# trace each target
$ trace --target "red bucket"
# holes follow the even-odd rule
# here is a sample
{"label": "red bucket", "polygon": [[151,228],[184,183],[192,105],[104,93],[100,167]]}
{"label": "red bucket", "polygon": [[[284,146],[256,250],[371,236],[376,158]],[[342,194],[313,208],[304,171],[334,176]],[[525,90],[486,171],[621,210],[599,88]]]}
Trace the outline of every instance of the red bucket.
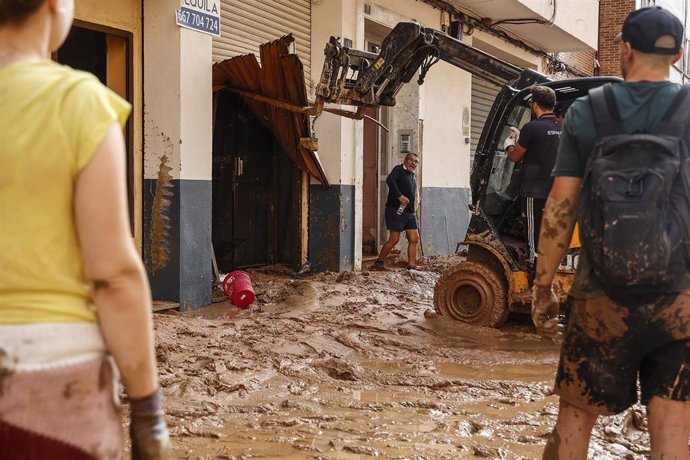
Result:
{"label": "red bucket", "polygon": [[235,305],[239,308],[245,308],[255,301],[255,294],[252,287],[249,275],[243,271],[233,271],[224,278],[222,285],[224,291]]}
{"label": "red bucket", "polygon": [[252,287],[250,280],[238,280],[235,284],[232,295],[231,300],[238,308],[246,308],[250,305],[255,301],[255,294]]}

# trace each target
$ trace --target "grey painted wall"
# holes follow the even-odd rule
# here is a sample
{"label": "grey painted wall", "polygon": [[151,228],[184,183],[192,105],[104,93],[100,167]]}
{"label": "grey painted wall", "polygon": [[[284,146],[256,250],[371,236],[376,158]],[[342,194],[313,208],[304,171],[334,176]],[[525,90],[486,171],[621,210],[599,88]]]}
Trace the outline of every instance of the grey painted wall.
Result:
{"label": "grey painted wall", "polygon": [[354,244],[354,185],[332,185],[328,188],[318,185],[310,185],[309,227],[309,260],[313,271],[349,271],[353,269]]}
{"label": "grey painted wall", "polygon": [[211,241],[211,181],[197,180],[171,180],[171,195],[164,197],[171,201],[168,208],[169,234],[166,239],[169,258],[165,266],[152,273],[150,257],[151,249],[151,218],[157,180],[145,179],[144,184],[144,259],[146,264],[154,300],[179,302],[181,310],[189,308],[196,309],[210,304],[213,278],[211,259],[212,250]]}
{"label": "grey painted wall", "polygon": [[422,212],[421,239],[425,256],[454,254],[458,243],[464,241],[470,218],[470,212],[468,208],[470,201],[470,188],[423,187],[421,193]]}

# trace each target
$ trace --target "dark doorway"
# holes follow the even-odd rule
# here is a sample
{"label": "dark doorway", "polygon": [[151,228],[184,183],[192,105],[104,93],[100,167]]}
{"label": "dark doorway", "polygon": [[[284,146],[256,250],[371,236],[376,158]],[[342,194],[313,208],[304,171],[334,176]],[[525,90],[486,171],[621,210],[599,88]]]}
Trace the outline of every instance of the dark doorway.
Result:
{"label": "dark doorway", "polygon": [[287,156],[281,152],[272,134],[264,127],[238,95],[228,91],[222,91],[216,94],[216,106],[213,139],[213,212],[212,239],[219,269],[226,272],[236,269],[254,266],[281,263],[296,268],[299,264],[299,195],[301,187],[301,173]]}
{"label": "dark doorway", "polygon": [[107,33],[75,26],[71,30],[65,42],[57,53],[57,61],[61,63],[77,69],[87,71],[97,76],[102,83],[107,86],[108,82],[107,75]]}

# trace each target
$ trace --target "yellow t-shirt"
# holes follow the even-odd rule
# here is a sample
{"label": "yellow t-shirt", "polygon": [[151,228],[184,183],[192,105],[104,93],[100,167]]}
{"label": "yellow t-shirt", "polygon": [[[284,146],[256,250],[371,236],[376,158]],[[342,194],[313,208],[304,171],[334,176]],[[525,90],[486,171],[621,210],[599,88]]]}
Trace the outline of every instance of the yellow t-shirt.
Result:
{"label": "yellow t-shirt", "polygon": [[63,321],[97,321],[89,289],[84,280],[81,256],[73,216],[73,192],[77,175],[87,165],[114,121],[124,124],[130,111],[129,104],[104,86],[92,75],[47,60],[18,62],[0,68],[0,324],[12,324]]}

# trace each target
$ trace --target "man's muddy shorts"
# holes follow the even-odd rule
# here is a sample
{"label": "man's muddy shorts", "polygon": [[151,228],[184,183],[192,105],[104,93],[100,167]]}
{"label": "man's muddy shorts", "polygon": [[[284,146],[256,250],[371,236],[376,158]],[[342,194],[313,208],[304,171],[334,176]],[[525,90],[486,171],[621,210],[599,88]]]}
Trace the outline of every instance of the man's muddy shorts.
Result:
{"label": "man's muddy shorts", "polygon": [[397,214],[397,209],[386,205],[385,210],[385,221],[387,230],[401,232],[405,230],[411,230],[419,228],[417,227],[416,213],[407,212],[403,212],[401,216]]}
{"label": "man's muddy shorts", "polygon": [[606,415],[620,413],[638,401],[637,386],[638,374],[641,388],[641,402],[646,405],[654,395],[669,400],[690,401],[690,290],[679,294],[671,294],[638,296],[635,302],[615,302],[605,295],[584,299],[569,298],[567,310],[567,327],[562,348],[555,389],[563,401],[589,412]]}

